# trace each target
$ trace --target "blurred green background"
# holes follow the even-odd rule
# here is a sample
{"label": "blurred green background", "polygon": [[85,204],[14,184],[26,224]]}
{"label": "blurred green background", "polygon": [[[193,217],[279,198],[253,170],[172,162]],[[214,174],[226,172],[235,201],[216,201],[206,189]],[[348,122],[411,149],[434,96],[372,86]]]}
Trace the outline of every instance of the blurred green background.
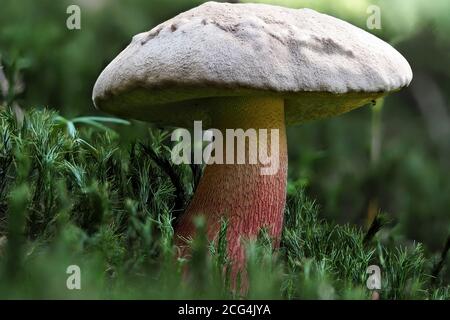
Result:
{"label": "blurred green background", "polygon": [[[394,220],[394,235],[406,243],[416,240],[424,243],[433,251],[440,251],[450,228],[450,36],[450,2],[446,0],[420,1],[389,0],[385,1],[344,0],[340,1],[303,0],[268,0],[260,2],[296,8],[307,7],[338,17],[369,31],[391,44],[405,56],[412,66],[414,79],[410,87],[381,101],[374,107],[368,106],[338,117],[309,123],[289,129],[289,178],[291,186],[301,184],[305,186],[309,196],[317,201],[325,218],[339,222],[366,225],[377,211],[383,211]],[[67,118],[98,113],[91,102],[91,91],[97,77],[104,67],[128,44],[134,34],[149,30],[159,23],[203,2],[190,0],[58,0],[2,0],[0,11],[0,56],[4,74],[16,84],[8,96],[25,109],[32,107],[46,107],[58,110]],[[81,7],[81,30],[66,29],[67,6],[75,3]],[[381,7],[381,30],[367,30],[366,22],[370,15],[367,10],[371,4]]]}

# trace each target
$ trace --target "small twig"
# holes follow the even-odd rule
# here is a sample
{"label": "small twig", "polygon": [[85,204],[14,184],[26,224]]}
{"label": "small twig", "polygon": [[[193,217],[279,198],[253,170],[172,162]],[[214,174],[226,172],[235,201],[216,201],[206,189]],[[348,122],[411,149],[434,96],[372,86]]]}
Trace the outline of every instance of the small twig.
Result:
{"label": "small twig", "polygon": [[200,180],[202,176],[202,166],[200,165],[194,164],[190,164],[190,168],[192,173],[193,180],[192,181],[193,192],[195,193],[196,190],[199,184]]}
{"label": "small twig", "polygon": [[169,161],[166,159],[157,155],[157,154],[152,148],[148,147],[143,144],[141,144],[144,151],[164,172],[168,176],[176,191],[176,196],[174,210],[172,211],[179,211],[183,210],[186,200],[186,194],[179,175],[173,168]]}
{"label": "small twig", "polygon": [[382,217],[381,216],[379,211],[373,220],[363,240],[363,243],[366,244],[370,242],[374,237],[378,231],[380,231],[386,223]]}
{"label": "small twig", "polygon": [[439,262],[437,263],[433,269],[432,274],[432,283],[435,283],[437,280],[441,271],[442,271],[444,265],[448,255],[449,249],[450,251],[450,235],[449,235],[446,240]]}
{"label": "small twig", "polygon": [[3,254],[7,244],[7,237],[5,236],[0,236],[0,256],[1,258]]}
{"label": "small twig", "polygon": [[6,98],[7,95],[9,90],[9,84],[4,72],[3,66],[1,63],[1,55],[0,58],[0,92],[3,98]]}

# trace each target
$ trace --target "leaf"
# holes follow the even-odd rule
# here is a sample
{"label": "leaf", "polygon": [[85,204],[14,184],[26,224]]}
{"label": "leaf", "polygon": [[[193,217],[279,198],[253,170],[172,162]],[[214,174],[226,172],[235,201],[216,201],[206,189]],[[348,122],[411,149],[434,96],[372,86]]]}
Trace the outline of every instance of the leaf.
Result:
{"label": "leaf", "polygon": [[110,117],[109,117],[87,116],[85,117],[79,117],[72,119],[73,124],[74,123],[80,123],[91,124],[100,122],[103,123],[112,123],[126,125],[130,125],[130,122],[126,120],[118,118]]}

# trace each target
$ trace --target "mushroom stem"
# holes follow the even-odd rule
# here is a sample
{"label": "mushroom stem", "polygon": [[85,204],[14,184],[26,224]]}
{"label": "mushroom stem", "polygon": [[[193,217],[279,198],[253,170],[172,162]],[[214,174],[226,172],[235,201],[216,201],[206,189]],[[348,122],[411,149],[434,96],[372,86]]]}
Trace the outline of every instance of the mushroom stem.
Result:
{"label": "mushroom stem", "polygon": [[[206,220],[208,240],[213,240],[216,236],[220,227],[222,216],[228,221],[227,235],[228,255],[233,265],[232,270],[236,276],[236,271],[242,271],[245,266],[245,253],[243,239],[254,239],[262,228],[266,228],[275,241],[274,245],[278,246],[281,234],[286,193],[287,163],[287,152],[284,107],[284,99],[271,97],[257,98],[241,97],[237,98],[215,98],[209,101],[210,108],[214,110],[214,120],[212,126],[219,129],[225,138],[227,129],[255,129],[257,133],[261,129],[267,129],[267,140],[263,141],[257,134],[258,148],[265,142],[269,156],[278,161],[278,170],[271,175],[263,175],[261,169],[270,166],[258,159],[256,164],[249,164],[250,156],[259,151],[250,147],[249,139],[245,139],[245,164],[211,164],[206,166],[204,173],[192,201],[177,225],[176,232],[178,244],[182,247],[181,255],[187,255],[187,248],[181,239],[192,238],[195,232],[193,222],[194,216],[203,215]],[[271,154],[272,147],[271,134],[273,128],[278,132],[278,154]],[[235,140],[234,149],[234,156],[235,162],[242,150],[237,149],[237,140]],[[224,138],[224,159],[226,159],[226,144],[230,142]]]}

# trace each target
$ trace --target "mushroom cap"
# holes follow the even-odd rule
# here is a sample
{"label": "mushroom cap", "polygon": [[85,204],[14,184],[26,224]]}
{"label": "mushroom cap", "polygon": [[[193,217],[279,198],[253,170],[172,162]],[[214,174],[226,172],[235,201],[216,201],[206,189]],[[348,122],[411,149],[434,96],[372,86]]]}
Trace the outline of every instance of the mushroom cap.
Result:
{"label": "mushroom cap", "polygon": [[247,96],[278,96],[285,99],[285,117],[288,125],[315,119],[341,114],[408,85],[412,79],[412,71],[406,59],[390,45],[371,34],[342,20],[308,9],[294,9],[262,4],[235,4],[209,2],[179,15],[159,25],[150,31],[134,36],[131,43],[103,70],[94,87],[93,99],[97,108],[116,115],[149,121],[160,125],[189,126],[193,120],[203,120],[206,127],[214,115],[214,105],[209,106],[205,98]]}

